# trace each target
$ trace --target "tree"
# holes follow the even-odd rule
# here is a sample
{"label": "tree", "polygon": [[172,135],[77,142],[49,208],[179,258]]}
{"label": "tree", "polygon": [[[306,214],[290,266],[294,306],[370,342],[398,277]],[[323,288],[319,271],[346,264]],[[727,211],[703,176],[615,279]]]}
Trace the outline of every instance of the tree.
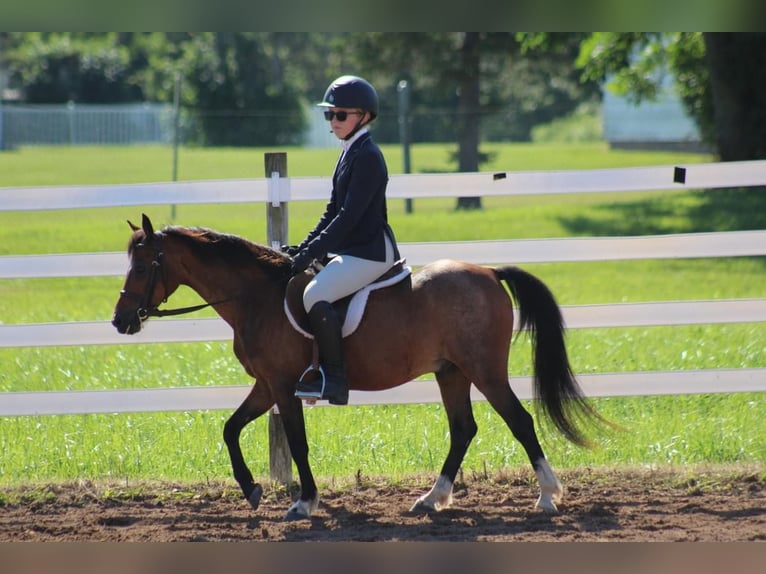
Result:
{"label": "tree", "polygon": [[105,103],[147,101],[172,102],[177,75],[183,78],[182,103],[199,127],[197,142],[209,145],[279,145],[299,142],[304,125],[304,89],[315,72],[322,69],[317,60],[327,53],[324,35],[293,33],[3,33],[3,64],[8,71],[12,87],[20,88],[25,101],[37,103]]}
{"label": "tree", "polygon": [[305,121],[300,92],[285,63],[290,61],[290,53],[282,49],[282,35],[278,33],[152,33],[137,35],[131,43],[135,58],[144,62],[140,77],[147,92],[160,101],[171,101],[177,75],[182,78],[182,103],[199,125],[196,140],[204,145],[225,146],[283,145],[299,142]]}
{"label": "tree", "polygon": [[[394,87],[399,80],[407,80],[412,87],[412,108],[430,124],[413,128],[413,141],[423,141],[424,133],[439,139],[454,139],[457,144],[456,160],[458,172],[476,171],[487,156],[480,151],[481,140],[527,140],[535,123],[544,122],[572,111],[580,101],[594,97],[597,87],[595,82],[580,83],[574,63],[582,34],[551,34],[547,49],[522,55],[520,35],[512,33],[457,32],[453,33],[369,33],[353,35],[346,44],[358,65],[375,85],[386,86],[382,100],[396,102]],[[481,208],[481,197],[462,197],[457,200],[456,209]]]}
{"label": "tree", "polygon": [[216,33],[195,34],[189,47],[184,73],[185,81],[194,88],[196,112],[204,129],[206,145],[222,146],[284,145],[298,143],[305,121],[300,94],[285,79],[280,58],[271,58],[268,49],[275,44],[271,33]]}
{"label": "tree", "polygon": [[9,72],[11,84],[22,87],[25,101],[32,103],[64,103],[70,101],[82,103],[100,103],[138,101],[144,99],[140,87],[132,81],[129,51],[120,41],[117,33],[9,33],[6,40],[8,47],[4,60]]}
{"label": "tree", "polygon": [[[407,79],[414,87],[413,106],[426,94],[440,93],[440,98],[430,98],[431,109],[445,97],[452,100],[457,135],[459,171],[477,171],[479,166],[479,149],[480,75],[479,71],[480,51],[480,34],[475,33],[361,33],[351,37],[349,44],[360,69],[369,70],[363,73],[374,84],[393,87],[399,79]],[[481,207],[481,198],[457,198],[457,208],[468,208]],[[389,91],[384,101],[397,101],[395,95]]]}
{"label": "tree", "polygon": [[611,88],[638,101],[655,97],[663,73],[673,73],[683,102],[690,115],[696,122],[705,141],[714,146],[722,161],[762,159],[766,156],[766,100],[763,96],[766,86],[766,33],[595,33],[583,43],[578,63],[582,68],[586,79],[602,81],[612,74]]}
{"label": "tree", "polygon": [[721,161],[752,160],[766,158],[766,77],[766,33],[704,33],[704,37],[709,78],[717,148]]}
{"label": "tree", "polygon": [[[457,115],[458,133],[458,172],[478,171],[479,167],[480,119],[480,85],[481,81],[480,70],[481,53],[480,48],[480,35],[476,32],[466,32],[459,47],[459,68],[464,72],[458,75],[458,111]],[[455,209],[482,209],[481,197],[458,197]]]}

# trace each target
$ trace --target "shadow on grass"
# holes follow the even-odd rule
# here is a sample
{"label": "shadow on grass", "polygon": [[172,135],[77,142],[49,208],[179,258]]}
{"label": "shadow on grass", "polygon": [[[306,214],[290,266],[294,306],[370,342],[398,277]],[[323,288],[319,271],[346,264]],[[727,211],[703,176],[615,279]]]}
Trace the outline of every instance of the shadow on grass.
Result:
{"label": "shadow on grass", "polygon": [[687,201],[685,196],[670,195],[666,198],[655,198],[631,202],[602,205],[593,209],[594,216],[560,217],[559,221],[565,230],[576,236],[615,236],[710,232],[766,229],[766,186],[734,189],[710,190],[702,192],[703,201]]}

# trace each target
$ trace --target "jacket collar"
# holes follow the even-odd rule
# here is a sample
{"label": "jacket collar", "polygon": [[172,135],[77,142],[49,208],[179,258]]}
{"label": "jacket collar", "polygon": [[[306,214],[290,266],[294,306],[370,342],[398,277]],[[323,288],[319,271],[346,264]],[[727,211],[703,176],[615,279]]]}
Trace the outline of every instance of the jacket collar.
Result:
{"label": "jacket collar", "polygon": [[364,127],[361,129],[348,140],[340,140],[341,146],[344,153],[348,151],[353,145],[357,141],[366,134],[370,133],[367,127]]}

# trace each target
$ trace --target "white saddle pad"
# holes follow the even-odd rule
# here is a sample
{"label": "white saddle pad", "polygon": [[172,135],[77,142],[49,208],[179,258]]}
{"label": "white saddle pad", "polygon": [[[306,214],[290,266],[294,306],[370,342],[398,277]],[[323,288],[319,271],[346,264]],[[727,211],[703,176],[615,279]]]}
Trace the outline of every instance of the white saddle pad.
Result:
{"label": "white saddle pad", "polygon": [[[412,273],[410,266],[404,266],[401,272],[383,281],[377,282],[362,288],[353,295],[349,304],[344,323],[342,327],[342,336],[346,337],[353,333],[358,327],[362,319],[368,298],[370,293],[375,290],[393,285],[402,280]],[[284,311],[293,328],[307,338],[311,339],[315,338],[312,334],[302,329],[292,314],[285,299],[283,305]]]}

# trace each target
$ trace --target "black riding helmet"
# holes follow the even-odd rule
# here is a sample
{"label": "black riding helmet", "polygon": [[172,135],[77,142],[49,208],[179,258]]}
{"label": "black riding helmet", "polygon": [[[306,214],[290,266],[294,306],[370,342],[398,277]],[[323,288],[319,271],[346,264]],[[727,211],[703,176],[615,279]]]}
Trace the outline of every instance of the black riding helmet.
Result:
{"label": "black riding helmet", "polygon": [[379,102],[378,95],[374,87],[367,81],[360,77],[351,75],[344,75],[333,81],[327,89],[321,102],[317,106],[324,107],[357,108],[369,112],[371,117],[371,121],[375,119],[379,112]]}

